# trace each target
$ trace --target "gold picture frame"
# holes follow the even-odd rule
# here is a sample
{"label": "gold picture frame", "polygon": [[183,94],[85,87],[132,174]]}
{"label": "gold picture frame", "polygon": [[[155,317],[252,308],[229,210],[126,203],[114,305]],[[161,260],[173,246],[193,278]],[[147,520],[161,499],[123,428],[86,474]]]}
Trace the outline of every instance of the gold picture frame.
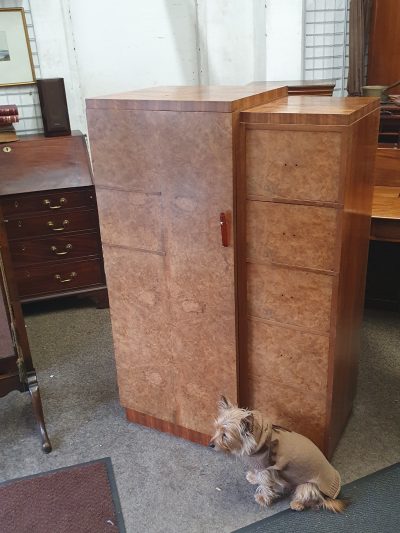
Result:
{"label": "gold picture frame", "polygon": [[35,84],[36,80],[32,55],[26,23],[25,12],[23,8],[0,8],[0,87]]}

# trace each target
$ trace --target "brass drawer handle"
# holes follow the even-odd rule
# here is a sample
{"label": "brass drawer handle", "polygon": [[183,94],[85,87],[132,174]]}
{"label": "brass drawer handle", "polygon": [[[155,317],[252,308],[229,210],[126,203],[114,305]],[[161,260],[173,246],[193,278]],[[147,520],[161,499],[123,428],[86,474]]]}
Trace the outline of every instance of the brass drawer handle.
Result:
{"label": "brass drawer handle", "polygon": [[62,278],[60,274],[56,274],[54,277],[55,279],[61,283],[65,283],[70,282],[74,279],[73,278],[77,277],[77,273],[73,271],[73,272],[70,273],[70,276],[71,277],[62,279]]}
{"label": "brass drawer handle", "polygon": [[52,221],[48,221],[47,223],[48,227],[54,231],[64,231],[66,226],[69,224],[69,220],[68,219],[64,219],[66,220],[63,220],[62,225],[61,227],[54,227],[54,222]]}
{"label": "brass drawer handle", "polygon": [[54,245],[51,246],[50,249],[56,255],[60,256],[68,254],[72,249],[72,244],[69,243],[65,245],[65,251],[59,252],[58,250],[57,252],[57,247]]}
{"label": "brass drawer handle", "polygon": [[58,209],[62,207],[67,203],[67,199],[65,197],[61,197],[59,201],[59,205],[51,205],[51,200],[47,199],[44,200],[43,203],[45,206],[50,208],[51,209]]}

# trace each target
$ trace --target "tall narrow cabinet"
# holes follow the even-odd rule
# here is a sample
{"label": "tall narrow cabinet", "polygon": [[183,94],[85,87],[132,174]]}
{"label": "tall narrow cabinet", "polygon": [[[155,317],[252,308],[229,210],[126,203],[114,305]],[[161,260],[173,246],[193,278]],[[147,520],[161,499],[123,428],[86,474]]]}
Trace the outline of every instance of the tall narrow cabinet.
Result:
{"label": "tall narrow cabinet", "polygon": [[334,99],[327,97],[287,97],[287,88],[278,85],[258,89],[250,87],[166,87],[90,99],[86,105],[114,338],[120,397],[128,419],[206,444],[211,433],[217,397],[222,393],[239,403],[271,413],[274,419],[308,435],[325,451],[330,454],[350,412],[356,374],[357,338],[362,307],[372,191],[367,165],[373,161],[378,115],[377,99]]}

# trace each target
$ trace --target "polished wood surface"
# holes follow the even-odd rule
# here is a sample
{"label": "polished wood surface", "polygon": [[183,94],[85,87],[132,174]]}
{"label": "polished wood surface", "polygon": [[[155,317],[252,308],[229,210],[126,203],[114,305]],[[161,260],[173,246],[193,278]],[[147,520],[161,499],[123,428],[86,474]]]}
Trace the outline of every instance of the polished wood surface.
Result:
{"label": "polished wood surface", "polygon": [[[308,436],[331,456],[350,414],[356,383],[359,334],[362,317],[372,193],[374,159],[379,113],[378,102],[372,99],[355,99],[351,103],[343,99],[307,96],[287,98],[240,113],[245,127],[246,183],[246,216],[236,224],[247,226],[246,255],[238,254],[246,262],[247,282],[238,289],[243,293],[247,289],[247,312],[248,328],[247,367],[242,361],[241,380],[247,392],[246,404],[255,407],[266,406],[282,425],[287,425]],[[315,373],[319,379],[315,382],[310,375]]]}
{"label": "polished wood surface", "polygon": [[34,193],[27,195],[22,195],[17,198],[11,196],[7,196],[2,199],[2,208],[5,216],[16,216],[20,213],[26,214],[31,213],[39,214],[46,213],[56,214],[72,208],[79,208],[87,207],[96,209],[96,202],[92,187],[87,188],[82,188],[69,190],[65,189],[56,192],[50,191],[46,194],[40,193]]}
{"label": "polished wood surface", "polygon": [[96,231],[93,231],[63,235],[54,235],[42,238],[38,238],[34,240],[27,238],[10,241],[10,252],[12,257],[13,263],[16,267],[46,262],[59,258],[60,262],[64,260],[77,259],[84,257],[101,256],[101,246]]}
{"label": "polished wood surface", "polygon": [[9,195],[75,187],[92,186],[91,169],[85,142],[84,136],[76,131],[75,135],[55,138],[46,138],[42,136],[21,136],[17,142],[10,143],[11,152],[5,152],[4,147],[8,145],[3,143],[0,151],[0,165],[2,172],[0,183],[0,195]]}
{"label": "polished wood surface", "polygon": [[[347,99],[312,96],[276,98],[276,92],[261,97],[274,100],[258,107],[259,93],[237,104],[250,106],[239,110],[236,105],[209,107],[202,101],[198,112],[164,111],[169,105],[179,110],[176,93],[192,102],[193,89],[176,89],[157,100],[157,90],[141,94],[137,101],[134,94],[88,101],[87,115],[99,205],[121,402],[131,420],[181,435],[183,430],[209,436],[217,397],[223,392],[244,406],[256,407],[310,437],[330,456],[351,408],[357,354],[356,343],[361,313],[372,194],[372,174],[365,175],[366,165],[373,166],[379,114],[379,99]],[[152,110],[137,108],[152,101]]]}
{"label": "polished wood surface", "polygon": [[379,108],[380,102],[378,98],[366,97],[337,97],[327,98],[323,96],[289,96],[272,102],[245,110],[241,114],[241,119],[247,123],[274,124],[298,124],[319,125],[326,126],[330,125],[335,126],[348,125],[358,120],[367,114]]}
{"label": "polished wood surface", "polygon": [[193,442],[207,446],[210,440],[210,436],[209,435],[194,431],[185,427],[180,426],[161,419],[156,418],[136,411],[128,408],[125,411],[127,419],[131,422],[147,426],[148,427],[180,437]]}
{"label": "polished wood surface", "polygon": [[248,86],[177,86],[155,87],[118,94],[86,99],[87,109],[97,108],[102,109],[115,109],[159,111],[192,111],[229,113],[252,106],[260,105],[281,97],[287,95],[287,87],[281,85],[277,82],[268,82],[267,87],[253,89]]}
{"label": "polished wood surface", "polygon": [[391,187],[375,186],[374,191],[372,213],[372,218],[393,219],[400,220],[400,186],[396,187]]}
{"label": "polished wood surface", "polygon": [[[400,56],[398,52],[400,48],[400,12],[398,0],[373,0],[373,5],[370,30],[367,82],[368,85],[390,85],[400,79]],[[393,94],[399,94],[400,90],[400,85],[389,92]]]}
{"label": "polished wood surface", "polygon": [[400,149],[396,148],[389,148],[379,147],[377,150],[375,168],[374,185],[379,186],[400,187]]}
{"label": "polished wood surface", "polygon": [[[103,267],[96,198],[92,180],[92,173],[85,138],[81,133],[76,132],[71,136],[48,138],[38,135],[22,137],[18,143],[13,143],[11,152],[0,151],[0,161],[6,171],[0,182],[0,198],[11,256],[15,268],[20,297],[23,302],[30,301],[35,298],[58,297],[63,294],[80,294],[86,292],[92,294],[94,288],[105,290],[105,277]],[[66,281],[70,273],[75,273],[70,281]],[[62,282],[54,276],[61,275]],[[91,259],[86,263],[81,262],[86,259]]]}
{"label": "polished wood surface", "polygon": [[336,80],[289,80],[285,81],[280,81],[268,82],[262,81],[252,82],[247,85],[257,89],[264,88],[267,90],[270,83],[274,83],[279,84],[288,88],[288,95],[311,95],[332,96],[336,84]]}
{"label": "polished wood surface", "polygon": [[[234,253],[233,227],[228,228],[229,246],[222,246],[220,227],[220,212],[226,213],[228,221],[232,216],[233,205],[232,116],[227,113],[210,113],[94,110],[88,109],[88,119],[96,185],[99,196],[99,212],[114,338],[120,398],[123,406],[200,433],[212,434],[212,413],[222,389],[235,401],[237,397],[236,375]],[[117,136],[122,142],[114,142],[107,153],[102,149]],[[208,370],[206,379],[199,380],[206,363]],[[110,128],[110,123],[119,124],[116,130]]]}
{"label": "polished wood surface", "polygon": [[396,148],[389,148],[379,147],[377,150],[374,179],[375,186],[374,190],[370,239],[375,240],[393,242],[399,242],[400,238],[400,150]]}
{"label": "polished wood surface", "polygon": [[25,301],[32,300],[33,297],[45,294],[55,294],[82,288],[90,288],[93,286],[101,286],[103,282],[102,263],[99,259],[91,259],[89,260],[70,261],[57,264],[50,263],[45,265],[20,267],[15,269],[15,273],[21,298]]}
{"label": "polished wood surface", "polygon": [[17,239],[29,237],[39,237],[47,235],[56,235],[85,230],[96,229],[97,223],[97,214],[95,210],[77,210],[62,212],[58,211],[42,215],[28,216],[7,219],[7,232],[10,239]]}
{"label": "polished wood surface", "polygon": [[358,359],[360,351],[360,332],[363,315],[371,214],[373,189],[373,174],[371,170],[374,166],[376,150],[376,141],[379,122],[379,112],[375,111],[353,125],[347,132],[348,159],[344,177],[346,185],[341,223],[340,250],[340,267],[336,297],[332,309],[331,336],[331,353],[329,361],[327,400],[327,429],[325,437],[326,450],[329,455],[333,453],[351,413],[353,401],[356,392],[358,368]]}

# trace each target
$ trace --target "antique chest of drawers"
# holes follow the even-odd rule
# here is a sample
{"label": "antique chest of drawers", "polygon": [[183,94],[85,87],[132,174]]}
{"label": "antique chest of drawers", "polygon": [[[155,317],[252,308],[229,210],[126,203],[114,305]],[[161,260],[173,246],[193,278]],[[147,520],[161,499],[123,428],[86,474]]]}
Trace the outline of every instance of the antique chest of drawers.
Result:
{"label": "antique chest of drawers", "polygon": [[1,175],[0,184],[0,201],[16,280],[21,301],[25,302],[65,295],[85,293],[93,298],[99,306],[107,305],[107,297],[98,222],[96,197],[91,175],[91,168],[84,136],[78,132],[71,136],[54,138],[46,138],[39,136],[29,136],[9,145],[1,145],[0,154]]}

